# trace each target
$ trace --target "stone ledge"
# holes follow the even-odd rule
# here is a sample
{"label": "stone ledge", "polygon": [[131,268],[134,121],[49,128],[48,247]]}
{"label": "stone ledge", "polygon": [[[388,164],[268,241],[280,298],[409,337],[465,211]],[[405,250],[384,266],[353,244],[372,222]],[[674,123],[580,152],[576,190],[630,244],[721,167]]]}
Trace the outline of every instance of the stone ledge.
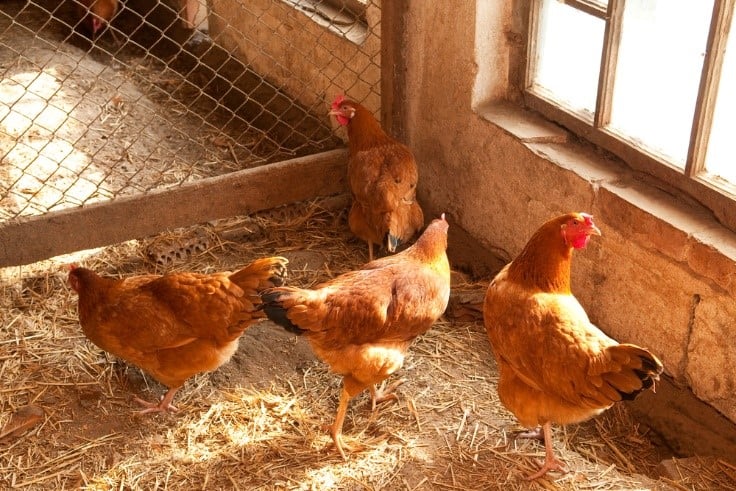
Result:
{"label": "stone ledge", "polygon": [[507,103],[499,104],[482,105],[475,110],[479,115],[495,124],[524,143],[567,143],[568,133],[564,129],[534,113],[524,112],[516,106]]}
{"label": "stone ledge", "polygon": [[684,265],[694,274],[706,279],[732,295],[736,295],[736,234],[716,221],[712,214],[696,204],[635,179],[632,172],[620,160],[602,155],[591,148],[568,140],[568,132],[537,114],[507,103],[481,106],[477,110],[478,114],[518,139],[537,155],[588,180],[596,189],[595,206],[606,215],[603,224],[632,232],[640,245],[659,252]]}

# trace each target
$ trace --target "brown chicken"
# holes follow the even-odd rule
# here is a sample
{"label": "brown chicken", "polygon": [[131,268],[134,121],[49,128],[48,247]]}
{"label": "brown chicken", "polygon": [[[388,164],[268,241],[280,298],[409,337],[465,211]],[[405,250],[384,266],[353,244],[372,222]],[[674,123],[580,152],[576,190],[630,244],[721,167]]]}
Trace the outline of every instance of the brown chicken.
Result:
{"label": "brown chicken", "polygon": [[93,38],[97,35],[99,31],[109,23],[117,11],[118,7],[118,0],[74,0],[79,19],[81,19],[81,24],[89,33]]}
{"label": "brown chicken", "polygon": [[524,426],[538,429],[525,435],[540,437],[539,425],[543,428],[546,458],[540,470],[528,477],[533,480],[553,470],[566,472],[563,463],[554,456],[551,425],[582,422],[602,412],[618,401],[634,399],[643,389],[653,388],[663,369],[661,362],[646,349],[630,344],[618,344],[590,322],[584,309],[570,291],[570,275],[572,252],[585,247],[591,235],[601,235],[590,214],[570,213],[550,220],[537,230],[518,257],[500,271],[489,286],[484,303],[484,321],[500,374],[498,389],[500,400]]}
{"label": "brown chicken", "polygon": [[200,274],[196,273],[175,273],[163,275],[143,275],[119,279],[101,277],[91,270],[73,266],[69,274],[69,284],[79,295],[78,309],[80,323],[84,333],[95,345],[143,369],[170,389],[157,405],[136,398],[137,402],[146,407],[141,413],[179,410],[171,404],[175,394],[187,379],[200,372],[213,371],[230,359],[237,348],[240,335],[256,319],[265,317],[257,307],[261,304],[259,294],[262,289],[283,284],[286,274],[287,259],[279,257],[258,259],[235,273]]}
{"label": "brown chicken", "polygon": [[398,398],[392,392],[403,380],[377,391],[373,386],[385,380],[402,366],[407,349],[415,338],[427,331],[446,309],[450,292],[450,269],[446,254],[448,225],[443,216],[434,220],[414,244],[402,252],[367,263],[362,269],[345,273],[312,289],[283,287],[267,290],[262,294],[264,309],[269,318],[291,332],[304,335],[317,356],[329,365],[332,371],[343,376],[343,385],[335,421],[331,428],[331,435],[335,446],[342,457],[346,459],[341,436],[343,423],[349,400],[369,387],[373,409],[378,402]]}
{"label": "brown chicken", "polygon": [[339,96],[332,103],[330,114],[336,117],[339,124],[347,127],[349,143],[348,180],[353,199],[348,219],[351,231],[359,238],[367,242],[369,249],[369,260],[373,260],[373,244],[384,245],[389,253],[395,252],[398,245],[411,239],[424,224],[423,211],[416,200],[418,173],[416,162],[409,148],[385,133],[371,112],[362,105]]}

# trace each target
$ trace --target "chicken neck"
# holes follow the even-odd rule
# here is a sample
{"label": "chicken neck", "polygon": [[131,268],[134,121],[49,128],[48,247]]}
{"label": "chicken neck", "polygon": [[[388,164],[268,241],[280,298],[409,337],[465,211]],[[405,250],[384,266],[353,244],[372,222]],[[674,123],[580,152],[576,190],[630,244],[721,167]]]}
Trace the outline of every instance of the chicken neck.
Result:
{"label": "chicken neck", "polygon": [[360,151],[388,144],[395,143],[395,140],[385,133],[380,124],[367,109],[357,106],[355,115],[350,121],[347,128],[348,132],[349,148],[350,154],[353,155]]}
{"label": "chicken neck", "polygon": [[511,280],[528,288],[538,289],[545,292],[566,294],[570,294],[570,279],[572,252],[572,248],[564,243],[557,237],[552,241],[547,235],[537,232],[532,238],[518,257],[514,259],[509,267],[508,274]]}

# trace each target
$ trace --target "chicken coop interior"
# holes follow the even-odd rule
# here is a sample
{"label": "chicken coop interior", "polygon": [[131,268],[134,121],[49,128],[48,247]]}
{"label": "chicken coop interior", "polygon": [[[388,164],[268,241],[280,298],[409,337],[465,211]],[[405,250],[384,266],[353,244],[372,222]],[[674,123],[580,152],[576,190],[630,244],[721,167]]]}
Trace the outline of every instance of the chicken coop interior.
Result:
{"label": "chicken coop interior", "polygon": [[[692,136],[684,171],[672,178],[672,166],[654,167],[598,129],[604,116],[557,111],[529,87],[525,66],[545,48],[529,34],[556,8],[576,9],[607,23],[602,43],[626,42],[611,25],[641,2],[565,0],[428,2],[352,0],[6,0],[0,3],[0,485],[5,489],[512,490],[703,490],[736,488],[736,348],[730,342],[736,310],[736,206],[731,195],[688,176],[697,166],[699,138]],[[265,320],[248,325],[228,362],[188,378],[175,395],[176,412],[140,414],[135,399],[160,399],[168,387],[139,366],[98,347],[80,328],[81,294],[69,279],[79,265],[111,278],[234,271],[261,258],[276,256],[288,259],[287,286],[317,288],[367,264],[370,250],[352,229],[354,192],[347,174],[355,140],[333,112],[341,94],[360,106],[414,155],[419,178],[414,190],[426,226],[442,215],[449,225],[447,251],[451,271],[449,300],[442,315],[408,347],[402,366],[387,381],[403,380],[393,399],[372,409],[372,394],[363,390],[350,400],[342,429],[345,459],[330,434],[344,381],[304,337]],[[500,371],[484,325],[484,298],[494,277],[519,254],[543,222],[570,211],[592,214],[599,232],[573,254],[571,288],[593,324],[616,341],[649,348],[664,368],[653,389],[577,424],[553,424],[552,446],[568,470],[527,479],[545,459],[545,442],[517,437],[524,428],[499,396]],[[736,35],[727,36],[736,1],[715,0],[708,3],[704,40],[720,49],[698,50],[704,74],[687,121],[709,121],[708,84]],[[601,108],[611,79],[609,66],[592,94]],[[532,337],[518,349],[549,349]],[[370,253],[390,257],[379,243]]]}

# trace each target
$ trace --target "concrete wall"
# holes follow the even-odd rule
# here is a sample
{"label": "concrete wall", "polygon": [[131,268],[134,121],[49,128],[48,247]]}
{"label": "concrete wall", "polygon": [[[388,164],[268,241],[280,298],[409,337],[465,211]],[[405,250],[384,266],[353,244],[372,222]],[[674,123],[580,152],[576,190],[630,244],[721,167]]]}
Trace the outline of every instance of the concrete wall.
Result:
{"label": "concrete wall", "polygon": [[352,42],[311,19],[309,15],[280,0],[209,0],[211,13],[209,18],[210,34],[217,43],[230,50],[256,72],[264,76],[273,84],[281,88],[304,106],[318,112],[326,110],[336,94],[344,93],[377,112],[380,104],[380,10],[370,3],[366,11],[368,34],[361,43]]}

